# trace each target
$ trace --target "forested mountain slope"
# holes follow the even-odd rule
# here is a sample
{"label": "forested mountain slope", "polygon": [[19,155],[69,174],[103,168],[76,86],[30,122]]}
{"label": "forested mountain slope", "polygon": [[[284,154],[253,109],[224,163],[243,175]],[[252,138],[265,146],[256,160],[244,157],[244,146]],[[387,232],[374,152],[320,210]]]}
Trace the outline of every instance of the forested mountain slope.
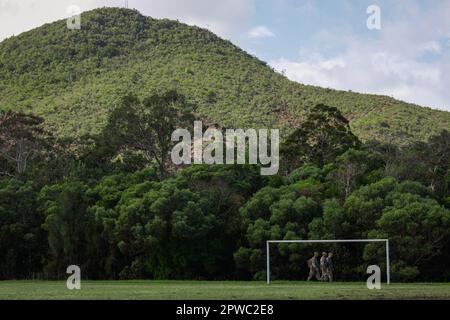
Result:
{"label": "forested mountain slope", "polygon": [[308,108],[320,103],[338,107],[351,122],[352,130],[363,140],[375,139],[398,142],[402,144],[412,140],[424,140],[442,130],[450,128],[450,113],[412,105],[388,97],[339,91],[303,85],[291,81],[273,70],[269,66],[230,43],[203,29],[168,20],[158,20],[146,17],[133,10],[114,8],[104,8],[82,13],[82,30],[68,30],[65,20],[54,22],[0,42],[0,109],[25,110],[44,117],[49,128],[60,136],[78,137],[99,132],[106,120],[110,110],[116,106],[124,95],[131,93],[141,96],[147,96],[154,92],[172,88],[176,88],[196,104],[198,115],[223,127],[281,127],[285,133],[299,124]]}

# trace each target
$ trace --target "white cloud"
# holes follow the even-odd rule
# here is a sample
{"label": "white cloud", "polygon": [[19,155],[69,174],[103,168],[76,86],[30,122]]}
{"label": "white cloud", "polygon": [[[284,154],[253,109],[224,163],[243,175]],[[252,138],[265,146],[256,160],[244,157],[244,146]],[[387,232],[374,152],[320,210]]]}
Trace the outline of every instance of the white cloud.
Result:
{"label": "white cloud", "polygon": [[165,0],[163,1],[155,0],[149,1],[130,1],[130,5],[132,5],[139,9],[144,14],[157,18],[163,18],[178,19],[183,22],[193,25],[204,27],[223,37],[229,37],[236,33],[241,32],[247,28],[247,21],[249,20],[252,10],[252,0],[230,0],[226,1],[220,0]]}
{"label": "white cloud", "polygon": [[13,0],[0,0],[0,41],[7,37],[21,33],[46,23],[61,19],[67,17],[66,11],[68,7],[75,4],[83,10],[92,9],[96,7],[96,1],[87,0],[83,1],[66,0],[50,1],[24,0],[19,1]]}
{"label": "white cloud", "polygon": [[439,62],[431,63],[419,62],[413,59],[405,59],[401,56],[381,51],[371,52],[368,48],[360,47],[354,47],[344,54],[331,58],[326,58],[319,55],[313,55],[309,58],[293,61],[282,59],[274,60],[269,63],[276,69],[283,72],[292,80],[302,83],[343,90],[351,90],[359,92],[388,95],[403,100],[421,105],[440,108],[450,110],[450,94],[446,88],[450,88],[450,82],[445,75],[445,69],[450,70],[449,66]]}
{"label": "white cloud", "polygon": [[442,50],[441,51],[441,46],[439,42],[435,41],[428,41],[430,42],[423,43],[419,45],[419,50],[425,53],[429,53],[440,54]]}
{"label": "white cloud", "polygon": [[270,63],[276,70],[283,71],[289,79],[302,83],[326,87],[339,88],[339,79],[334,75],[345,67],[345,61],[343,58],[339,57],[331,59],[327,59],[316,55],[307,60],[297,61],[291,61],[283,58],[278,60],[271,61]]}
{"label": "white cloud", "polygon": [[[387,95],[409,102],[450,111],[450,66],[450,50],[445,45],[450,24],[441,12],[450,12],[450,1],[446,1],[424,13],[419,10],[409,10],[408,16],[392,21],[385,20],[381,31],[373,38],[351,35],[335,34],[335,41],[343,45],[344,49],[331,55],[325,56],[322,51],[324,44],[334,41],[329,37],[334,33],[326,30],[318,32],[317,43],[305,48],[300,48],[300,55],[298,59],[275,59],[269,62],[277,70],[284,71],[290,79],[302,83],[344,90]],[[327,35],[327,41],[323,42],[323,34]],[[431,60],[428,54],[434,55]]]}
{"label": "white cloud", "polygon": [[258,38],[275,37],[275,35],[268,27],[264,26],[256,26],[249,30],[247,34],[249,38]]}

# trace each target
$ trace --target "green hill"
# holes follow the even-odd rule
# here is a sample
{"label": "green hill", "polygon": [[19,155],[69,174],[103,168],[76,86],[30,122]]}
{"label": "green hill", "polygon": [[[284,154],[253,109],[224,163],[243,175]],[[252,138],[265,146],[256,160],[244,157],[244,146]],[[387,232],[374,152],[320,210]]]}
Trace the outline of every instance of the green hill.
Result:
{"label": "green hill", "polygon": [[65,20],[54,22],[0,42],[0,109],[7,109],[31,111],[44,117],[49,128],[61,136],[81,136],[85,134],[99,132],[107,117],[108,113],[120,100],[123,95],[132,92],[140,96],[146,96],[155,91],[176,88],[195,102],[200,116],[224,127],[282,127],[285,132],[299,123],[309,107],[317,103],[323,103],[338,107],[351,122],[352,129],[363,140],[374,138],[402,143],[415,139],[423,140],[445,128],[450,128],[450,113],[424,108],[387,97],[339,91],[298,84],[289,80],[246,52],[206,30],[169,20],[158,20],[143,16],[137,11],[115,8],[104,8],[82,13],[82,30],[67,30]]}

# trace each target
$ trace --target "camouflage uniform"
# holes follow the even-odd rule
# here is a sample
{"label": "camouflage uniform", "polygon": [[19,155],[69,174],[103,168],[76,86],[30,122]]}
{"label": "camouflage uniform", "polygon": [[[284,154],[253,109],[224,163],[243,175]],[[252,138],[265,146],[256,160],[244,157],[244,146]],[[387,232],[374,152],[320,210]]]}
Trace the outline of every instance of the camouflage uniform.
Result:
{"label": "camouflage uniform", "polygon": [[310,281],[314,276],[316,279],[316,280],[320,280],[320,276],[319,265],[318,260],[316,256],[313,256],[312,258],[308,260],[309,274],[308,279],[306,280]]}
{"label": "camouflage uniform", "polygon": [[323,255],[322,256],[320,259],[320,265],[321,275],[322,273],[321,279],[322,281],[326,281],[327,279],[327,273],[326,262],[327,256],[325,255],[327,254]]}
{"label": "camouflage uniform", "polygon": [[328,256],[326,259],[326,276],[327,276],[329,281],[332,282],[333,280],[334,265],[332,260],[332,256]]}

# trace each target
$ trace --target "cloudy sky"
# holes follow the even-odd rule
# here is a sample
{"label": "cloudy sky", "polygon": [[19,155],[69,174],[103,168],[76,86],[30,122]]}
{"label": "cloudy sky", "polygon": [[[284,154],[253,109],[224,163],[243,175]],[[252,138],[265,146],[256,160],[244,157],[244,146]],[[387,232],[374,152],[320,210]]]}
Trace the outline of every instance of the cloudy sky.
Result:
{"label": "cloudy sky", "polygon": [[[382,94],[426,106],[450,110],[450,0],[129,0],[129,7],[139,9],[143,14],[158,18],[170,18],[201,26],[211,30],[267,62],[276,69],[284,73],[291,79],[302,83],[353,91]],[[67,16],[67,8],[73,5],[80,7],[82,11],[104,6],[124,6],[125,0],[0,0],[0,40],[32,28]],[[367,8],[372,5],[380,7],[381,28],[369,30],[367,20],[372,15],[367,13]]]}

